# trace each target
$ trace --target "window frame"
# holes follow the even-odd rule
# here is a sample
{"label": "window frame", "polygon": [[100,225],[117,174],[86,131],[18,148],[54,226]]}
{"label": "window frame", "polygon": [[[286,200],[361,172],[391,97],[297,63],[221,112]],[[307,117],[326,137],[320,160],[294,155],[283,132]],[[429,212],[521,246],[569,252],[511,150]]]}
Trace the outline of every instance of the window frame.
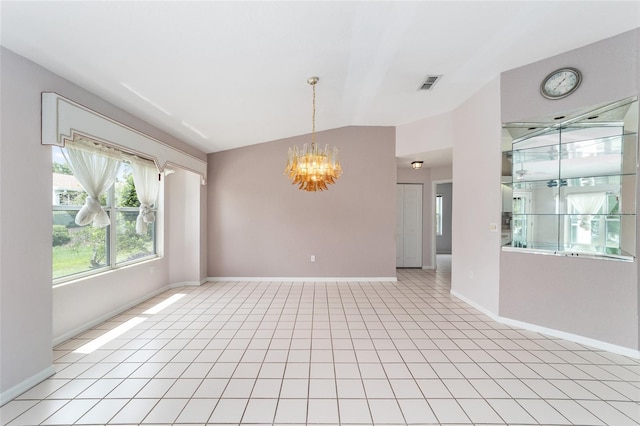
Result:
{"label": "window frame", "polygon": [[[105,236],[105,266],[81,271],[56,278],[52,278],[52,286],[55,287],[70,282],[141,263],[161,257],[159,254],[158,241],[157,220],[149,224],[151,231],[152,239],[153,253],[136,259],[120,262],[117,261],[117,241],[118,235],[117,216],[119,212],[139,212],[139,207],[125,207],[117,206],[115,188],[115,183],[105,192],[106,202],[103,208],[109,217],[111,224],[105,228],[106,235]],[[81,205],[52,204],[52,214],[56,211],[73,211],[77,213],[82,207]],[[158,203],[161,198],[160,193],[164,192],[164,179],[162,179],[157,200],[152,210],[158,218]],[[66,149],[62,147],[53,147],[53,149]],[[52,275],[54,265],[52,260]],[[126,163],[125,160],[120,163]],[[52,221],[52,230],[54,225]]]}
{"label": "window frame", "polygon": [[436,236],[443,236],[443,217],[442,219],[443,213],[443,194],[437,193],[435,199],[435,209],[436,231]]}

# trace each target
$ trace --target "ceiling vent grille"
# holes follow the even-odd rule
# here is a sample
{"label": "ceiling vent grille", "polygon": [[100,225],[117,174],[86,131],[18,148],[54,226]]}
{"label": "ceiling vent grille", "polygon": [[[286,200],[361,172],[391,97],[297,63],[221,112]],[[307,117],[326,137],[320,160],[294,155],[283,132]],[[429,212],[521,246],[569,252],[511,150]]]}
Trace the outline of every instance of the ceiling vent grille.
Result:
{"label": "ceiling vent grille", "polygon": [[420,91],[432,90],[433,86],[442,78],[442,75],[428,75],[425,79],[424,81],[419,88]]}

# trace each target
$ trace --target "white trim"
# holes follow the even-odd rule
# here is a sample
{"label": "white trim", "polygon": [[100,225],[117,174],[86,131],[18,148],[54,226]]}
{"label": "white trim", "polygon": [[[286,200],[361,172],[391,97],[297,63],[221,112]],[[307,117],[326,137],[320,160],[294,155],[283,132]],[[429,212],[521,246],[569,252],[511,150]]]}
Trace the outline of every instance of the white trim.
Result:
{"label": "white trim", "polygon": [[602,341],[579,335],[545,327],[517,320],[500,316],[477,304],[454,290],[450,290],[450,294],[473,307],[497,322],[507,325],[511,327],[518,328],[546,335],[559,338],[576,343],[607,351],[613,353],[637,359],[640,359],[640,351]]}
{"label": "white trim", "polygon": [[272,281],[283,282],[360,282],[364,281],[369,282],[397,282],[397,277],[208,277],[207,281],[211,282],[230,281],[235,282],[239,281],[258,282],[268,282]]}
{"label": "white trim", "polygon": [[133,307],[148,300],[157,295],[174,288],[189,286],[199,286],[210,280],[205,279],[198,282],[198,281],[181,282],[170,284],[138,298],[137,299],[102,316],[53,339],[52,345],[55,346],[64,342],[78,335],[83,332],[88,330]]}
{"label": "white trim", "polygon": [[498,321],[498,315],[492,312],[486,308],[469,299],[456,291],[452,289],[450,292],[451,295],[459,299],[488,316],[493,320]]}
{"label": "white trim", "polygon": [[173,289],[174,288],[180,287],[195,286],[200,286],[201,284],[201,282],[197,281],[185,281],[187,282],[182,282],[174,283],[169,285],[169,288]]}
{"label": "white trim", "polygon": [[183,283],[176,283],[178,284],[168,285],[154,291],[138,298],[130,302],[123,306],[109,312],[92,321],[65,333],[64,334],[53,339],[53,346],[60,344],[96,326],[135,306],[148,300],[155,296],[173,288],[183,286]]}
{"label": "white trim", "polygon": [[82,135],[99,142],[114,146],[126,152],[152,158],[161,173],[167,166],[174,165],[193,172],[201,176],[201,181],[205,185],[207,174],[207,162],[154,138],[55,93],[49,92],[42,92],[42,127],[41,144],[46,145],[51,145],[64,147],[66,141],[73,140],[76,135]]}
{"label": "white trim", "polygon": [[56,371],[53,365],[51,365],[38,373],[26,379],[14,386],[13,386],[0,394],[0,406],[4,405],[12,400],[16,397],[28,390],[39,383],[48,378],[56,373]]}
{"label": "white trim", "polygon": [[625,356],[640,359],[640,351],[586,337],[570,333],[520,321],[503,317],[498,317],[500,322],[511,327],[520,328],[574,342],[580,344],[590,346],[599,349]]}
{"label": "white trim", "polygon": [[422,269],[425,270],[435,270],[436,268],[436,267],[432,265],[424,266],[423,264]]}

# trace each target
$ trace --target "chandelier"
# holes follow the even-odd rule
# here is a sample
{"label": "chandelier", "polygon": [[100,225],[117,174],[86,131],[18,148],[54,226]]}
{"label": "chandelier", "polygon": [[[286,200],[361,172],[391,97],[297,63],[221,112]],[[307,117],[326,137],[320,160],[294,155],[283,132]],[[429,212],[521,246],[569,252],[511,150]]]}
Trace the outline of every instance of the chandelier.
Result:
{"label": "chandelier", "polygon": [[290,147],[288,151],[288,161],[284,172],[294,185],[298,184],[298,189],[311,192],[322,191],[328,189],[327,184],[333,184],[341,176],[342,170],[338,158],[338,148],[334,147],[330,150],[329,144],[325,145],[324,151],[319,149],[315,142],[316,87],[319,77],[311,77],[306,81],[312,86],[313,92],[312,115],[312,124],[311,145],[304,144],[300,152],[297,146]]}

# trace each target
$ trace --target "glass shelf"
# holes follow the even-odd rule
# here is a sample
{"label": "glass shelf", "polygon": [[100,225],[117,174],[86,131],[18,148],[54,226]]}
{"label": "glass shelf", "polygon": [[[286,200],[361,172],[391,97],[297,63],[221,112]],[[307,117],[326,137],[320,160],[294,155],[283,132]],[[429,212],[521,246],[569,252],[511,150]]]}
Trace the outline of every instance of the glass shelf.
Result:
{"label": "glass shelf", "polygon": [[502,195],[503,199],[502,238],[503,246],[515,250],[608,257],[633,258],[636,254],[636,227],[638,102],[635,97],[589,111],[560,123],[508,123],[503,125]]}

